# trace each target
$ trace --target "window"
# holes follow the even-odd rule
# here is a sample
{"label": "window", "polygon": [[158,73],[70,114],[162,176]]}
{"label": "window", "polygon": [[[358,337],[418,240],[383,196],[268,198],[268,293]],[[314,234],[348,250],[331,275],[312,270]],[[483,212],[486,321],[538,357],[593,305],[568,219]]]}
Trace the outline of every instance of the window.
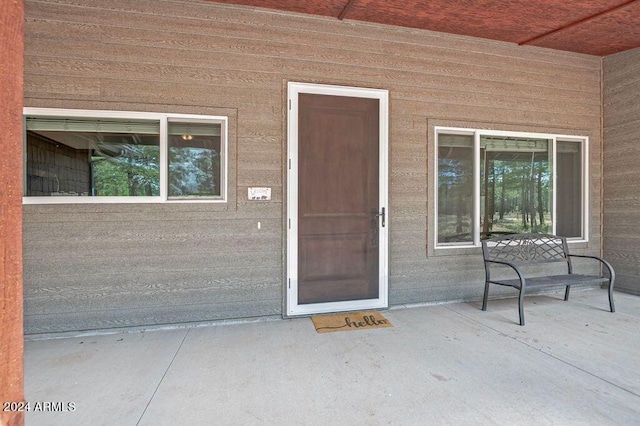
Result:
{"label": "window", "polygon": [[25,108],[25,202],[47,203],[66,202],[159,202],[176,200],[225,201],[227,118],[222,117],[123,112],[61,110]]}
{"label": "window", "polygon": [[473,243],[474,239],[473,233],[474,209],[473,195],[474,177],[474,164],[473,135],[441,134],[438,140],[438,183],[437,187],[438,211],[438,243],[463,242]]}
{"label": "window", "polygon": [[567,136],[505,132],[496,132],[481,130],[436,128],[436,247],[478,246],[481,239],[508,233],[551,233],[579,240],[586,240],[586,157],[587,139]]}
{"label": "window", "polygon": [[191,121],[193,122],[175,121],[170,119],[168,127],[169,131],[168,143],[169,151],[169,197],[173,198],[201,196],[210,197],[221,197],[221,191],[221,137],[221,123],[216,123]]}

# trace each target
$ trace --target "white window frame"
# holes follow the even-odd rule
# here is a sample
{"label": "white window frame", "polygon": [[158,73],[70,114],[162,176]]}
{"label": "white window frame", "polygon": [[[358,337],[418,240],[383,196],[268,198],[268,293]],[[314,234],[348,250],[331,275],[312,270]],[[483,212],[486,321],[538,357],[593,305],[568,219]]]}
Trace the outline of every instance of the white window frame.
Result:
{"label": "white window frame", "polygon": [[[153,120],[158,121],[160,126],[160,179],[160,196],[27,196],[27,175],[23,172],[23,204],[87,204],[112,203],[228,203],[228,116],[220,116],[162,113],[119,111],[42,108],[24,107],[22,117],[31,116],[95,118]],[[168,120],[174,121],[209,122],[221,125],[221,195],[217,197],[194,197],[172,198],[168,196]],[[26,171],[27,161],[26,138],[26,126],[23,125],[23,170]]]}
{"label": "white window frame", "polygon": [[[589,238],[589,138],[585,136],[567,135],[543,133],[507,131],[467,128],[434,126],[434,165],[433,169],[434,185],[434,232],[433,239],[435,249],[455,249],[480,247],[480,202],[481,198],[480,187],[480,141],[482,136],[494,136],[548,139],[552,141],[551,153],[552,173],[553,178],[552,185],[552,215],[553,219],[552,234],[556,234],[557,216],[557,187],[556,152],[557,142],[577,142],[582,144],[582,186],[581,190],[582,196],[582,237],[566,238],[569,243],[587,243]],[[454,134],[474,136],[473,158],[473,243],[438,243],[438,176],[439,172],[438,163],[438,138],[440,133],[445,134]]]}

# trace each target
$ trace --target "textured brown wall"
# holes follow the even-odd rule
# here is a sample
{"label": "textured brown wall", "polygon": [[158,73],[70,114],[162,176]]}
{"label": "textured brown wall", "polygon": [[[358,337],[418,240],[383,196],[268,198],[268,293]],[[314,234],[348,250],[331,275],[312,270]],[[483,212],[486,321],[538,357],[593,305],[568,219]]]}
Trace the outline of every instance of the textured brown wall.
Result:
{"label": "textured brown wall", "polygon": [[[600,252],[601,129],[601,60],[595,57],[431,32],[245,8],[198,1],[27,0],[25,94],[26,106],[151,111],[205,114],[229,112],[232,125],[230,190],[235,196],[226,206],[199,204],[25,206],[25,328],[32,332],[139,325],[281,314],[284,289],[283,218],[286,183],[283,165],[286,157],[286,82],[295,81],[389,89],[390,96],[390,303],[395,304],[480,299],[484,274],[479,250],[436,252],[432,248],[433,192],[433,124],[584,135],[590,137],[591,171],[590,242],[577,248],[596,254]],[[272,186],[272,201],[256,203],[246,200],[247,186]]]}
{"label": "textured brown wall", "polygon": [[615,266],[617,277],[617,289],[640,295],[640,216],[640,186],[638,177],[640,173],[640,48],[604,58],[604,202],[604,255]]}
{"label": "textured brown wall", "polygon": [[[1,402],[13,401],[18,402],[24,400],[23,367],[22,243],[22,121],[23,87],[23,26],[24,10],[22,0],[0,0],[0,146],[2,150],[0,157],[0,386]],[[23,413],[0,411],[0,424],[5,425],[20,425],[24,423]]]}

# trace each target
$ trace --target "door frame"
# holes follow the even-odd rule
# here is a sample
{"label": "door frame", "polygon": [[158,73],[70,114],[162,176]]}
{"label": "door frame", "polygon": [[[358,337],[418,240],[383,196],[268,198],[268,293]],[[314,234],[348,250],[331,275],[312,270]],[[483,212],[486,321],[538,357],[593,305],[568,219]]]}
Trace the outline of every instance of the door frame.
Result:
{"label": "door frame", "polygon": [[[389,243],[388,234],[389,226],[388,189],[388,133],[389,111],[388,90],[292,82],[288,82],[287,135],[287,210],[286,233],[287,237],[285,297],[286,316],[310,315],[310,314],[384,308],[388,307],[388,259]],[[299,93],[379,99],[379,211],[385,208],[386,217],[384,228],[381,221],[378,222],[379,248],[379,277],[379,298],[348,301],[307,304],[298,304],[298,97]]]}

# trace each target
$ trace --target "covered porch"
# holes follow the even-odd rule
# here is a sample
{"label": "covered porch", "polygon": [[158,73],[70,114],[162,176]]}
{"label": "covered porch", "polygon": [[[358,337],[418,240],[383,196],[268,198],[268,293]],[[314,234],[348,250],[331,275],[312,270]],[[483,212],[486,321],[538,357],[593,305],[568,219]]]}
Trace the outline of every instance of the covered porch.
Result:
{"label": "covered porch", "polygon": [[[67,412],[28,412],[28,424],[272,423],[282,419],[303,423],[461,423],[635,423],[638,417],[638,361],[630,356],[637,348],[638,297],[617,295],[618,313],[611,315],[599,290],[575,295],[569,304],[543,297],[529,299],[530,325],[517,327],[514,300],[491,301],[489,313],[479,311],[478,277],[483,277],[478,246],[445,253],[436,246],[435,127],[578,136],[590,140],[584,161],[591,171],[580,211],[586,239],[575,247],[582,253],[601,255],[615,264],[618,291],[639,295],[638,171],[640,28],[637,22],[639,0],[575,2],[576,12],[557,0],[539,1],[534,9],[512,5],[522,16],[485,6],[478,14],[466,6],[458,20],[451,11],[438,14],[420,9],[423,2],[410,2],[414,7],[383,9],[387,1],[334,0],[330,10],[298,10],[299,2],[174,0],[140,2],[93,0],[0,0],[0,86],[2,147],[0,205],[0,351],[3,369],[0,380],[3,402],[43,402],[75,409]],[[288,152],[286,126],[288,81],[385,89],[391,92],[388,224],[391,232],[390,295],[392,330],[316,335],[307,319],[281,320],[288,285],[283,247],[287,215]],[[223,203],[62,203],[40,203],[25,197],[24,108],[30,108],[228,117],[230,130],[228,196]],[[433,17],[462,29],[475,21],[484,33],[462,33],[428,23]],[[272,188],[272,199],[258,202],[245,195],[250,188]],[[23,413],[3,412],[1,425],[23,425]],[[520,30],[531,27],[527,34],[496,34],[510,23]],[[403,309],[411,303],[470,302]],[[186,327],[204,319],[223,327]],[[68,330],[93,330],[94,335],[64,335]],[[118,334],[103,331],[117,326],[130,331]],[[246,318],[243,324],[230,324],[228,318]],[[500,7],[505,2],[477,2]],[[554,21],[546,10],[554,4]],[[161,331],[160,324],[177,324]]]}
{"label": "covered porch", "polygon": [[79,335],[52,339],[34,335],[25,344],[25,400],[73,403],[74,412],[28,412],[25,421],[31,425],[107,424],[130,425],[197,424],[438,424],[593,424],[626,425],[637,424],[640,417],[640,334],[636,331],[640,316],[640,297],[616,292],[617,313],[608,313],[606,291],[598,289],[574,293],[568,302],[561,301],[561,293],[527,298],[529,321],[526,327],[518,327],[515,299],[490,300],[488,311],[482,313],[478,303],[460,303],[396,308],[382,313],[395,327],[379,329],[317,334],[309,318],[286,320],[280,319],[151,330]]}

